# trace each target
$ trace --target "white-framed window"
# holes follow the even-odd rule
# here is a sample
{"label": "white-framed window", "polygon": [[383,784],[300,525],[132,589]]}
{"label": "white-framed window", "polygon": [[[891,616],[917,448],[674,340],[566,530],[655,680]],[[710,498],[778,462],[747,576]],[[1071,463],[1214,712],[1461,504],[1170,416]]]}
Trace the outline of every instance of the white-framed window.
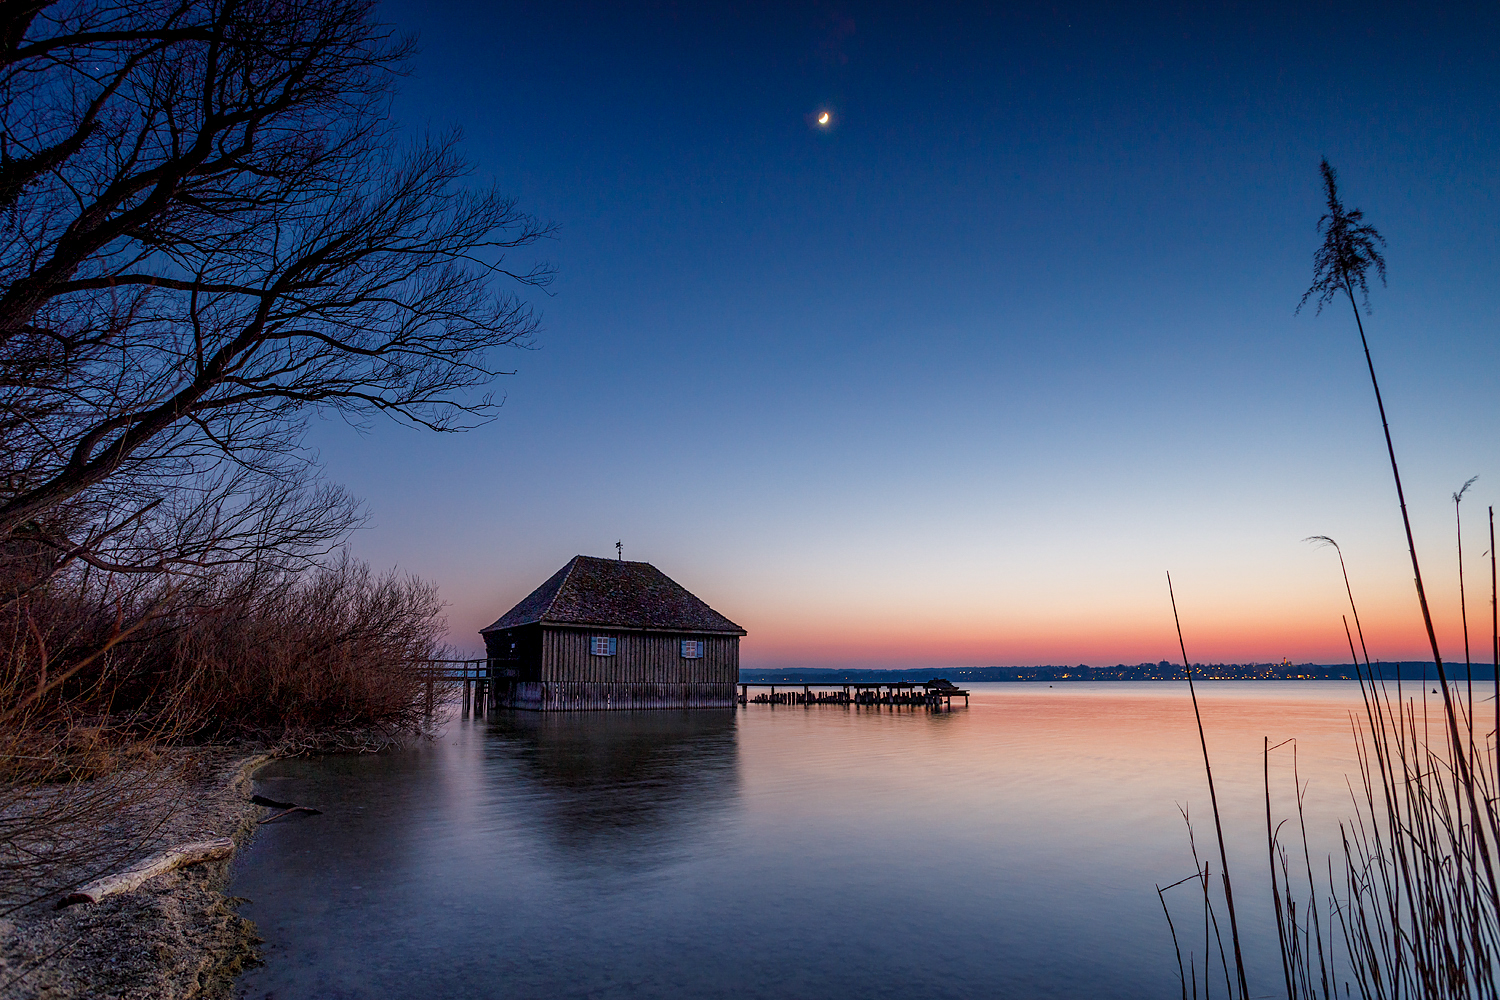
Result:
{"label": "white-framed window", "polygon": [[616,638],[605,636],[592,636],[590,646],[592,655],[601,656],[612,656],[616,654]]}
{"label": "white-framed window", "polygon": [[682,658],[693,659],[702,657],[704,653],[704,643],[699,640],[681,640],[681,654]]}

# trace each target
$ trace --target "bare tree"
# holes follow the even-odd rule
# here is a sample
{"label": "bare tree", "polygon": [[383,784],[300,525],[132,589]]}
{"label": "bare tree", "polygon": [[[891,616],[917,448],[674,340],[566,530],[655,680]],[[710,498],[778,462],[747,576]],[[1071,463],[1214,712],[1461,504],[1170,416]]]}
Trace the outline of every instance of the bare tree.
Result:
{"label": "bare tree", "polygon": [[[494,400],[476,392],[500,374],[493,349],[527,341],[536,319],[524,300],[495,286],[499,276],[537,287],[551,280],[546,265],[510,271],[504,255],[549,233],[498,192],[468,190],[454,135],[403,143],[386,118],[392,83],[412,45],[374,22],[371,4],[357,0],[279,0],[0,2],[0,369],[0,541],[8,557],[36,559],[42,576],[77,558],[114,570],[212,563],[228,538],[274,549],[279,540],[252,525],[282,524],[290,548],[324,545],[344,533],[358,515],[343,496],[307,494],[301,442],[306,416],[324,409],[359,424],[379,414],[434,431],[459,430],[488,418]],[[331,512],[320,520],[286,516],[299,505]]]}

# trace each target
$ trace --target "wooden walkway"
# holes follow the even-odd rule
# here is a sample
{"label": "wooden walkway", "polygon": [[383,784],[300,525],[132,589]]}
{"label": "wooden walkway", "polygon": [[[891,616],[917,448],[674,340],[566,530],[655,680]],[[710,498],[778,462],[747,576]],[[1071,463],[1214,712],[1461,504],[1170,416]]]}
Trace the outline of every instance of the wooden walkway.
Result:
{"label": "wooden walkway", "polygon": [[421,667],[426,675],[425,708],[427,715],[432,714],[438,699],[437,686],[462,685],[462,711],[464,715],[482,716],[496,708],[495,678],[514,673],[496,669],[487,658],[463,660],[424,660]]}
{"label": "wooden walkway", "polygon": [[[970,693],[942,679],[925,682],[867,683],[863,682],[813,684],[778,682],[742,682],[738,684],[738,705],[782,705],[903,706],[951,709],[954,698],[962,697],[967,707]],[[483,716],[498,708],[496,682],[503,676],[515,676],[513,671],[500,669],[487,658],[462,660],[426,660],[419,665],[426,678],[425,707],[428,714],[432,713],[439,700],[438,687],[462,686],[462,715]],[[750,688],[768,689],[752,696]]]}
{"label": "wooden walkway", "polygon": [[[800,684],[785,682],[763,682],[739,683],[739,704],[794,705],[916,706],[951,709],[953,698],[962,697],[967,707],[970,691],[956,687],[944,679],[925,682]],[[752,697],[749,691],[752,687],[769,689]]]}

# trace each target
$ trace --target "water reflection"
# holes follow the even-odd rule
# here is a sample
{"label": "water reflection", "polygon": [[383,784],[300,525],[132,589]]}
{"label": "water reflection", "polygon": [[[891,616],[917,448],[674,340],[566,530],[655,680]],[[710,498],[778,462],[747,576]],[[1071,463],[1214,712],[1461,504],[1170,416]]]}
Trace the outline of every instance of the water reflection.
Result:
{"label": "water reflection", "polygon": [[640,869],[669,860],[672,845],[695,835],[695,830],[734,799],[739,781],[735,720],[732,712],[652,712],[608,713],[500,713],[491,718],[484,735],[490,780],[507,783],[507,795],[525,800],[524,822],[539,839],[559,852],[566,872],[588,876],[602,866]]}
{"label": "water reflection", "polygon": [[[947,712],[751,707],[740,712],[511,714],[451,722],[443,739],[387,756],[279,762],[256,777],[263,793],[323,808],[324,815],[265,827],[237,860],[234,893],[256,901],[243,907],[267,940],[267,963],[240,980],[246,997],[492,997],[562,1000],[637,997],[830,1000],[1079,997],[1157,998],[1180,995],[1172,944],[1153,888],[1193,870],[1178,804],[1207,815],[1197,731],[1184,684],[976,685],[972,708]],[[1240,920],[1254,990],[1266,993],[1281,977],[1273,918],[1257,877],[1265,862],[1262,738],[1297,737],[1316,857],[1348,808],[1349,710],[1358,703],[1353,684],[1225,683],[1199,690],[1232,862],[1248,886]],[[1290,811],[1288,762],[1272,762],[1276,814]]]}

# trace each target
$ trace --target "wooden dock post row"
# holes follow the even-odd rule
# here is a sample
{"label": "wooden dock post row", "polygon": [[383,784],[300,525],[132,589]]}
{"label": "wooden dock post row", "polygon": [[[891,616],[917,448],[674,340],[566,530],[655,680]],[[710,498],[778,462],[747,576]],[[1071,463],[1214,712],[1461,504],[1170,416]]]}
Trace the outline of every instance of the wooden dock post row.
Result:
{"label": "wooden dock post row", "polygon": [[[952,709],[952,698],[962,697],[967,708],[970,691],[956,687],[946,680],[936,680],[927,682],[837,683],[740,682],[737,701],[741,705],[760,704],[779,705],[923,706],[936,709]],[[748,690],[753,687],[770,689],[752,697]]]}

